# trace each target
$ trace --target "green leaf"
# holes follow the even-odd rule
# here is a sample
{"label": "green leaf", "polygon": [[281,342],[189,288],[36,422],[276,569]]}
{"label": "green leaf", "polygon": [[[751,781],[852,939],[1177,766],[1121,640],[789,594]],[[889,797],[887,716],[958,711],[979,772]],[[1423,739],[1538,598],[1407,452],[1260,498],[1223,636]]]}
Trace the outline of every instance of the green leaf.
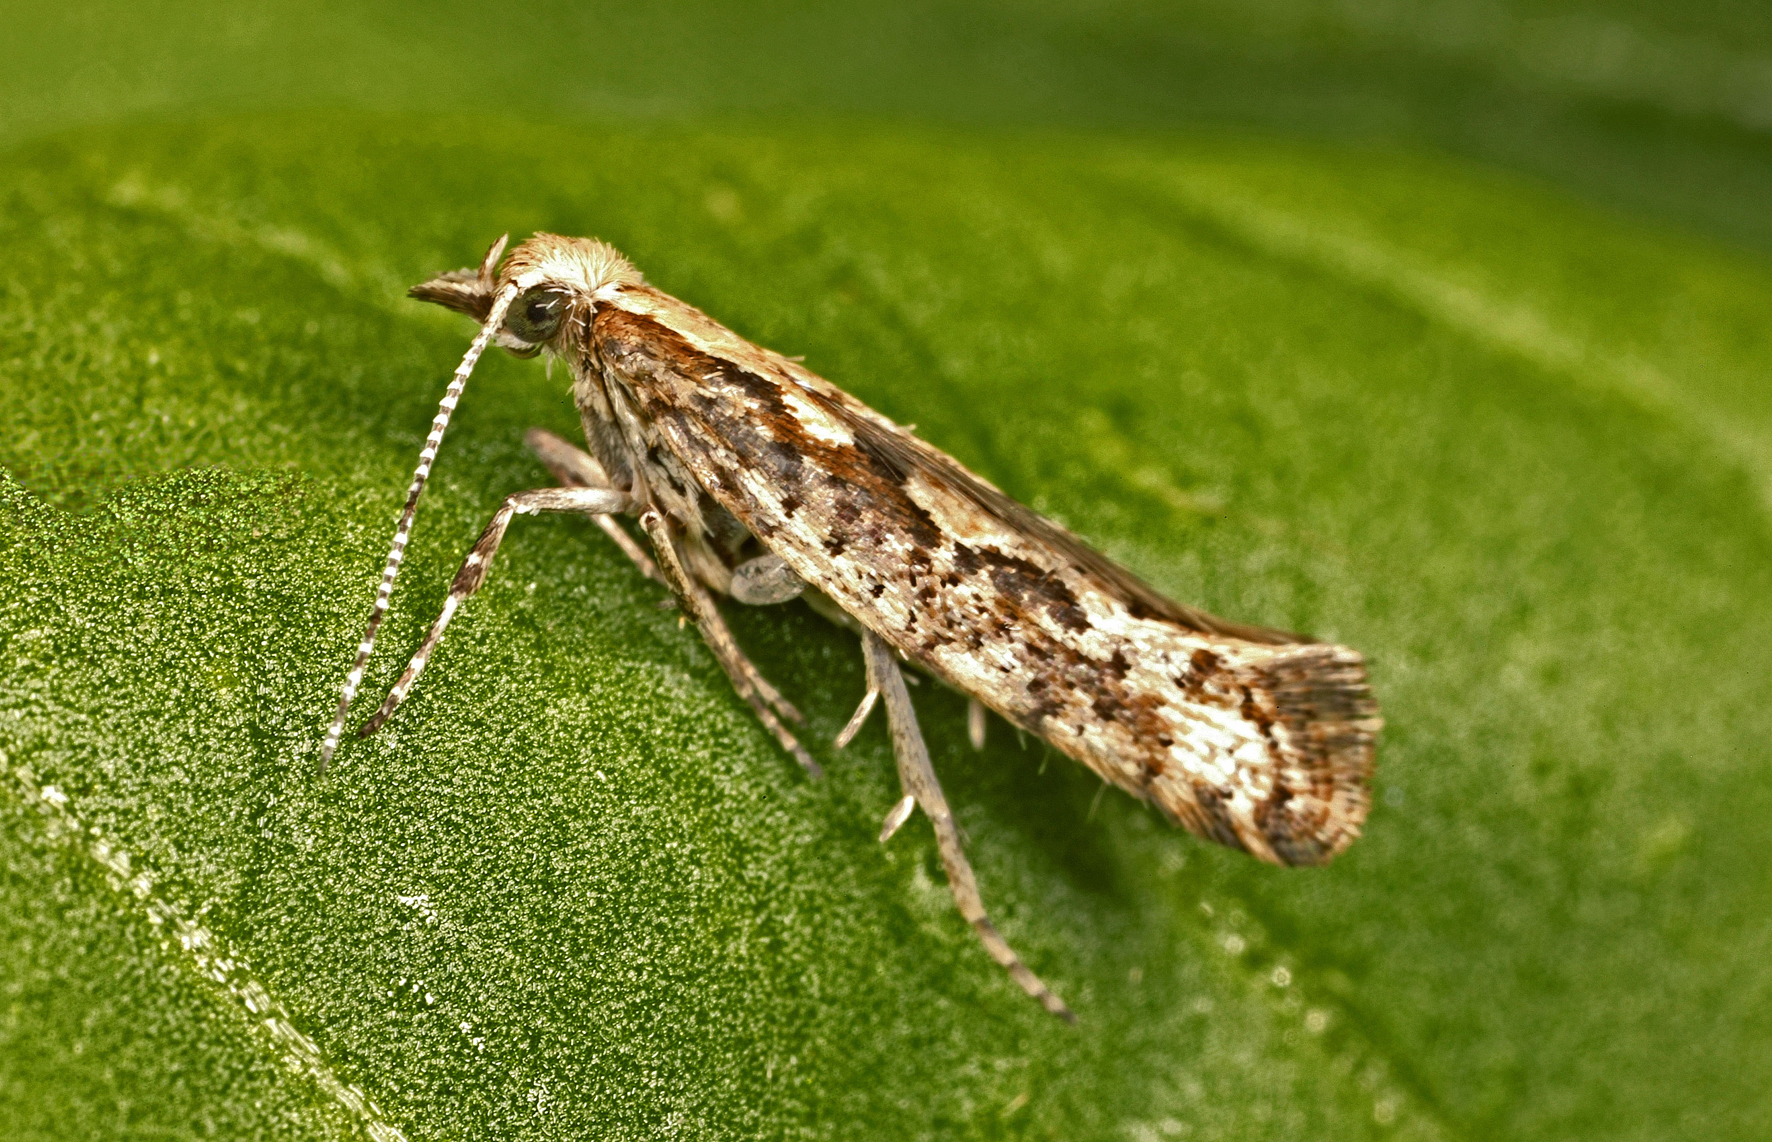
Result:
{"label": "green leaf", "polygon": [[[7,1136],[1171,1138],[1751,1137],[1767,1090],[1769,884],[1753,845],[1767,816],[1765,679],[1772,674],[1772,410],[1766,266],[1450,161],[1348,148],[772,128],[715,134],[315,115],[67,134],[13,152],[0,179],[9,274],[0,320],[0,582],[0,847],[0,1121]],[[660,285],[838,382],[1188,602],[1345,641],[1367,652],[1388,721],[1368,835],[1327,871],[1275,870],[1197,842],[1000,723],[982,755],[966,747],[961,699],[927,686],[915,698],[992,909],[1011,940],[1082,1016],[1077,1029],[1048,1018],[991,965],[951,907],[926,825],[872,840],[897,787],[878,724],[810,783],[771,745],[694,636],[591,526],[526,518],[395,722],[317,778],[312,767],[424,429],[467,334],[459,320],[402,299],[403,286],[536,228],[608,238]],[[388,686],[499,496],[546,480],[519,442],[528,425],[574,430],[564,379],[499,355],[475,375],[440,461],[366,693]],[[731,612],[739,637],[827,743],[863,689],[856,643],[794,605]]]}

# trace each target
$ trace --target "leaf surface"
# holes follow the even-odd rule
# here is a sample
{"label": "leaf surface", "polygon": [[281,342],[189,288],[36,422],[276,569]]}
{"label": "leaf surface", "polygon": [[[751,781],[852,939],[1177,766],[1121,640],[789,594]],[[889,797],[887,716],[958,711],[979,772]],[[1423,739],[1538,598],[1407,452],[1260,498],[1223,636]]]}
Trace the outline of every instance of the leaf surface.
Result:
{"label": "leaf surface", "polygon": [[[622,130],[313,114],[66,134],[13,151],[0,185],[9,269],[0,317],[0,578],[3,893],[0,1118],[11,1137],[114,1136],[1141,1138],[1750,1137],[1767,1089],[1769,883],[1760,857],[1772,639],[1768,373],[1772,277],[1761,262],[1623,220],[1534,185],[1411,154],[1283,144],[944,135],[901,129]],[[831,378],[1190,604],[1351,643],[1368,653],[1388,721],[1368,835],[1327,871],[1278,871],[1198,843],[998,723],[982,755],[967,748],[962,701],[927,685],[915,697],[988,899],[1008,937],[1083,1017],[1076,1030],[1048,1018],[990,964],[951,907],[926,825],[872,840],[897,791],[879,724],[808,783],[754,723],[695,637],[590,525],[526,518],[395,722],[316,779],[312,767],[423,432],[468,331],[402,296],[403,286],[477,257],[504,230],[597,234],[621,247],[654,282]],[[501,356],[482,363],[449,436],[365,693],[389,686],[499,496],[546,480],[519,442],[530,424],[574,432],[563,376]],[[863,689],[856,642],[794,605],[731,613],[740,638],[828,743]]]}

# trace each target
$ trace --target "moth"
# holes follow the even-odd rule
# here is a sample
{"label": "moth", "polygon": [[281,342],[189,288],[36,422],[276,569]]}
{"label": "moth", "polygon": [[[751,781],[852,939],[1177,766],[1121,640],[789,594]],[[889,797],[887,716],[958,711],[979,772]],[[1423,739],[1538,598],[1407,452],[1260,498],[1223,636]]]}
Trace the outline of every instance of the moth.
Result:
{"label": "moth", "polygon": [[[986,709],[1042,739],[1197,835],[1280,865],[1322,865],[1356,839],[1367,812],[1378,716],[1361,655],[1349,648],[1215,617],[1171,600],[915,435],[788,357],[753,344],[695,308],[649,285],[619,252],[600,241],[538,233],[503,257],[506,238],[494,244],[478,268],[446,272],[410,289],[410,296],[471,316],[480,326],[444,394],[407,495],[366,629],[320,754],[323,769],[336,750],[388,604],[426,480],[470,373],[492,343],[524,358],[544,352],[569,368],[588,452],[537,429],[527,439],[559,484],[507,496],[463,562],[440,614],[361,736],[380,728],[410,692],[460,605],[483,584],[513,518],[547,511],[589,514],[645,574],[667,585],[743,699],[784,749],[815,777],[821,770],[788,726],[802,718],[738,648],[714,600],[767,606],[796,597],[860,634],[869,688],[836,744],[842,747],[883,699],[903,795],[884,817],[883,843],[920,807],[931,822],[956,904],[995,961],[1050,1012],[1074,1022],[1070,1009],[1020,960],[989,919],[916,720],[900,663],[908,663],[969,697],[972,741],[981,746]],[[635,516],[651,555],[612,517]]]}

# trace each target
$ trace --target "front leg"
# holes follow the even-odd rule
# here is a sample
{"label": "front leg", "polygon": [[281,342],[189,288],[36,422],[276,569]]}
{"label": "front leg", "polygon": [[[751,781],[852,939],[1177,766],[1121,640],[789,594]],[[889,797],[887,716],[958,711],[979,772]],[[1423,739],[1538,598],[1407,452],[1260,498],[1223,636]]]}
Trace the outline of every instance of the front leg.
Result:
{"label": "front leg", "polygon": [[[381,727],[403,701],[425,667],[459,606],[483,585],[510,523],[517,515],[557,512],[600,514],[631,511],[634,505],[627,493],[605,488],[570,487],[537,489],[508,496],[463,561],[440,614],[406,668],[378,710],[358,731],[358,736],[369,736]],[[344,720],[342,714],[327,735],[322,752],[322,764],[329,760],[339,740]]]}
{"label": "front leg", "polygon": [[[601,465],[588,453],[555,434],[538,427],[529,429],[525,436],[525,443],[563,486],[606,488],[614,486]],[[662,583],[664,579],[651,559],[641,547],[615,520],[610,513],[592,515],[593,522],[609,536],[649,579]]]}
{"label": "front leg", "polygon": [[740,696],[744,698],[779,742],[813,777],[822,776],[822,770],[777,716],[775,710],[798,722],[798,712],[767,682],[739,648],[705,588],[687,573],[678,554],[675,539],[663,514],[650,507],[641,513],[640,524],[652,541],[658,565],[664,579],[678,599],[682,611],[693,620]]}

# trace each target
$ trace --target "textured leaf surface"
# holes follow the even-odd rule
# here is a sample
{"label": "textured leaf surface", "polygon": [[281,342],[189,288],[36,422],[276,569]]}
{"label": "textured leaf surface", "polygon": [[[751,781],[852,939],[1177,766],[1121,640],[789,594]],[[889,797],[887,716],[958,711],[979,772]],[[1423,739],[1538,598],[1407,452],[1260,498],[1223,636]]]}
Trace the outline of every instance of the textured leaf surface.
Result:
{"label": "textured leaf surface", "polygon": [[[0,919],[0,1120],[9,1136],[1171,1138],[1752,1137],[1771,1080],[1764,833],[1772,635],[1772,407],[1766,395],[1772,275],[1763,264],[1449,162],[1321,146],[977,138],[879,130],[693,133],[296,115],[61,136],[11,153],[0,186],[8,269],[0,323],[0,466],[5,466]],[[1366,650],[1389,721],[1369,833],[1328,871],[1280,871],[1199,844],[1001,726],[983,755],[967,749],[961,701],[925,686],[916,699],[987,894],[1011,939],[1083,1016],[1076,1030],[1047,1018],[989,964],[950,907],[927,828],[915,821],[885,850],[872,837],[896,790],[879,724],[810,784],[769,744],[697,641],[592,527],[526,519],[396,722],[318,781],[310,771],[422,433],[467,331],[400,296],[406,283],[475,258],[505,228],[604,236],[662,286],[827,375],[1184,599],[1242,619],[1316,631]],[[573,431],[563,380],[504,357],[481,366],[450,435],[367,690],[388,685],[498,496],[545,480],[519,444],[529,424]],[[797,605],[733,613],[740,637],[828,742],[863,686],[856,644]]]}

